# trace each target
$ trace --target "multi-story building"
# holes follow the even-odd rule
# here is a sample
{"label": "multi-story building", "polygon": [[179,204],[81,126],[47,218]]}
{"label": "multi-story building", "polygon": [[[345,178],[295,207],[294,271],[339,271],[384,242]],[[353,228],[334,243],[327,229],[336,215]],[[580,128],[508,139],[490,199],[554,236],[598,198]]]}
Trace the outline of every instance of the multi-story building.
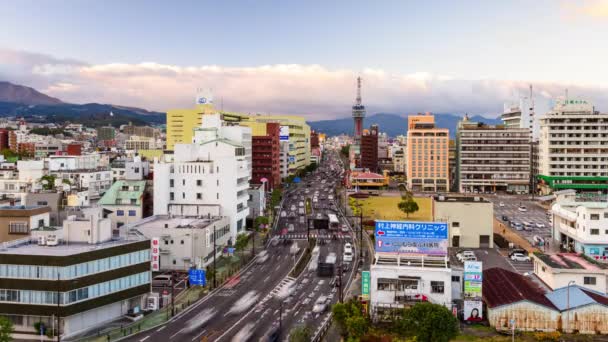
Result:
{"label": "multi-story building", "polygon": [[522,128],[527,129],[530,134],[531,141],[538,141],[539,137],[539,117],[535,113],[535,103],[532,90],[532,86],[530,84],[530,94],[526,96],[521,96],[517,102],[507,103],[504,104],[504,109],[501,118],[504,124],[508,128]]}
{"label": "multi-story building", "polygon": [[16,333],[36,334],[35,324],[41,322],[49,332],[58,327],[62,338],[66,338],[87,330],[99,327],[132,311],[144,307],[146,294],[150,292],[151,273],[150,268],[150,241],[140,236],[133,236],[123,239],[113,238],[110,230],[109,219],[106,224],[87,224],[95,213],[101,216],[101,209],[84,217],[75,218],[71,217],[65,221],[60,240],[55,234],[53,241],[44,239],[33,241],[27,238],[5,244],[0,251],[0,286],[3,298],[0,308],[0,313],[11,320]]}
{"label": "multi-story building", "polygon": [[257,123],[280,122],[280,142],[288,145],[287,160],[288,166],[288,175],[294,175],[300,170],[306,167],[310,164],[310,127],[306,122],[304,117],[284,115],[258,115],[251,116],[247,119],[240,122],[241,125],[251,127]]}
{"label": "multi-story building", "polygon": [[397,148],[393,153],[392,157],[393,161],[394,172],[397,173],[402,174],[406,174],[407,170],[407,159],[405,154],[406,152],[406,148],[400,145],[398,150]]}
{"label": "multi-story building", "polygon": [[150,201],[145,201],[145,193],[146,181],[142,180],[121,180],[115,182],[104,194],[101,198],[98,203],[101,207],[111,212],[108,216],[111,220],[113,229],[117,229],[126,224],[132,223],[142,219],[146,214],[150,214]]}
{"label": "multi-story building", "polygon": [[279,138],[280,128],[280,123],[260,123],[250,125],[252,132],[252,173],[251,184],[262,184],[262,179],[266,179],[266,191],[273,189],[281,184],[280,163],[280,142]]}
{"label": "multi-story building", "polygon": [[408,117],[407,148],[407,168],[408,186],[410,190],[417,191],[446,192],[449,190],[449,158],[448,153],[449,137],[449,133],[448,129],[435,127],[434,115],[428,113],[425,115],[412,115]]}
{"label": "multi-story building", "polygon": [[103,127],[98,127],[97,130],[97,140],[100,141],[105,141],[114,140],[116,136],[116,131],[114,127],[109,126],[105,126]]}
{"label": "multi-story building", "polygon": [[59,191],[49,190],[47,191],[43,191],[29,192],[25,194],[23,205],[27,207],[40,206],[47,206],[50,208],[49,217],[50,221],[49,222],[50,226],[61,226],[66,214],[64,210],[67,200],[63,191]]}
{"label": "multi-story building", "polygon": [[552,223],[552,238],[554,243],[559,244],[561,250],[568,252],[572,252],[583,253],[590,257],[603,261],[608,254],[608,203],[604,202],[587,202],[577,201],[573,199],[559,199],[551,206],[551,211],[553,216]]}
{"label": "multi-story building", "polygon": [[220,114],[210,114],[205,116],[202,127],[196,130],[192,144],[176,144],[174,148],[175,152],[171,161],[159,162],[154,165],[154,215],[183,215],[190,216],[207,215],[211,209],[218,212],[212,215],[230,217],[231,236],[234,242],[237,235],[245,230],[245,219],[249,211],[247,205],[249,181],[251,177],[251,170],[246,151],[245,145],[228,138],[228,136],[238,138],[239,132],[241,141],[249,139],[248,145],[251,146],[251,131],[248,127],[229,126],[222,120]]}
{"label": "multi-story building", "polygon": [[594,191],[608,189],[608,147],[606,143],[608,136],[608,114],[602,114],[595,110],[593,105],[584,100],[566,99],[560,98],[553,109],[540,119],[539,166],[539,187],[541,192],[545,194],[559,189],[573,189],[585,191]]}
{"label": "multi-story building", "polygon": [[482,193],[504,191],[510,193],[524,194],[529,192],[531,158],[530,153],[530,134],[528,128],[509,128],[503,125],[492,126],[481,123],[469,121],[467,115],[463,120],[458,123],[456,138],[457,160],[457,182],[459,192]]}
{"label": "multi-story building", "polygon": [[372,172],[376,172],[378,169],[378,136],[379,132],[378,125],[371,125],[369,130],[364,130],[361,137],[360,146],[360,156],[361,162],[360,166],[361,168],[370,170]]}
{"label": "multi-story building", "polygon": [[162,135],[159,129],[147,126],[134,126],[130,123],[131,124],[123,126],[123,133],[129,136],[135,135],[136,136],[152,138],[158,138]]}
{"label": "multi-story building", "polygon": [[132,135],[129,139],[125,141],[125,150],[139,151],[140,150],[149,150],[158,148],[163,146],[157,142],[156,138]]}
{"label": "multi-story building", "polygon": [[50,218],[49,214],[51,210],[49,206],[41,206],[36,205],[32,206],[0,206],[0,242],[4,242],[16,240],[29,237],[32,229],[35,229],[41,227],[48,227],[50,222]]}
{"label": "multi-story building", "polygon": [[447,259],[443,257],[421,256],[412,256],[396,254],[384,254],[376,253],[374,262],[370,269],[371,276],[370,289],[370,311],[372,319],[379,320],[385,315],[390,316],[395,312],[420,302],[426,301],[437,304],[443,305],[451,309],[452,305],[452,270]]}
{"label": "multi-story building", "polygon": [[378,159],[386,159],[391,158],[390,154],[389,153],[389,141],[388,136],[386,132],[378,132],[378,139],[377,146],[378,150],[377,155],[378,155]]}
{"label": "multi-story building", "polygon": [[0,151],[7,149],[9,149],[9,131],[6,129],[2,128],[1,130],[0,128]]}
{"label": "multi-story building", "polygon": [[441,195],[439,196],[434,196],[432,209],[433,220],[437,222],[444,222],[448,223],[449,235],[449,247],[472,248],[493,248],[493,229],[494,215],[492,203],[480,197],[445,196]]}
{"label": "multi-story building", "polygon": [[174,150],[174,145],[179,143],[186,144],[191,143],[194,136],[193,130],[201,126],[204,114],[211,114],[216,113],[211,96],[200,94],[197,96],[195,109],[173,109],[167,111],[166,145],[166,149],[172,151]]}
{"label": "multi-story building", "polygon": [[215,216],[211,215],[200,217],[155,215],[130,225],[128,229],[136,229],[148,238],[160,238],[160,269],[186,271],[195,266],[200,269],[212,264],[214,253],[214,241],[215,243],[215,256],[219,257],[231,238],[230,229],[230,219],[225,216]]}

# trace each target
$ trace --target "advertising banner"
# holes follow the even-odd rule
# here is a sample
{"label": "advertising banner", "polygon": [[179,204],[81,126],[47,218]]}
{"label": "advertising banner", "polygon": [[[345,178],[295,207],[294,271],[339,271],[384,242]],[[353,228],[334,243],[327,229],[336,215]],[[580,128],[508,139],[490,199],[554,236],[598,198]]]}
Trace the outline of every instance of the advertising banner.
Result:
{"label": "advertising banner", "polygon": [[289,141],[289,126],[280,126],[280,141]]}
{"label": "advertising banner", "polygon": [[447,223],[441,222],[421,222],[399,221],[376,221],[375,232],[375,251],[378,252],[426,255],[443,256],[447,255],[448,239],[448,228]]}
{"label": "advertising banner", "polygon": [[370,296],[370,271],[362,271],[362,299],[365,300],[369,300]]}
{"label": "advertising banner", "polygon": [[159,271],[160,269],[160,239],[157,237],[155,237],[151,239],[151,270],[154,271]]}
{"label": "advertising banner", "polygon": [[482,274],[482,262],[478,261],[465,261],[464,266],[464,298],[475,299],[482,299],[482,282],[483,278]]}
{"label": "advertising banner", "polygon": [[478,322],[483,319],[482,310],[482,301],[466,300],[464,302],[464,309],[463,316],[464,320],[471,322]]}

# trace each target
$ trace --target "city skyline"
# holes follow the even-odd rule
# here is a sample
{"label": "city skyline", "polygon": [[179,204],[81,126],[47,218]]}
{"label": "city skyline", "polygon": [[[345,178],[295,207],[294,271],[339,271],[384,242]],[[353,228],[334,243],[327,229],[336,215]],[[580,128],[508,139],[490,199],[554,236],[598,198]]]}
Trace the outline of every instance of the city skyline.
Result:
{"label": "city skyline", "polygon": [[527,94],[528,84],[532,83],[541,103],[562,95],[567,87],[572,97],[580,97],[593,101],[598,109],[608,108],[605,80],[606,70],[597,69],[608,49],[600,44],[608,16],[608,1],[565,2],[551,1],[498,4],[470,1],[459,3],[437,1],[429,4],[386,2],[382,7],[350,2],[291,4],[282,7],[274,3],[235,6],[184,2],[169,5],[154,3],[146,7],[140,2],[106,4],[11,2],[0,3],[0,8],[7,16],[0,34],[0,79],[29,86],[68,102],[99,102],[141,107],[158,111],[191,107],[197,87],[212,88],[217,102],[223,102],[225,109],[248,112],[301,114],[312,120],[349,116],[355,95],[356,76],[364,78],[363,98],[369,113],[388,112],[401,114],[427,111],[459,114],[468,113],[496,117],[502,110],[503,102],[515,99],[518,94]]}

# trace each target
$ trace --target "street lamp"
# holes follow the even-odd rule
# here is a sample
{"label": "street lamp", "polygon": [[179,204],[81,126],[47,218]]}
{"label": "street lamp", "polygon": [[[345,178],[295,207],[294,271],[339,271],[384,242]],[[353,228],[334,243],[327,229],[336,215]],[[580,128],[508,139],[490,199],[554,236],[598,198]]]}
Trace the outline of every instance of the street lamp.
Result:
{"label": "street lamp", "polygon": [[575,281],[572,280],[568,282],[567,287],[567,322],[566,320],[567,326],[566,331],[570,330],[569,329],[570,311],[570,301],[569,290],[570,286],[575,284]]}

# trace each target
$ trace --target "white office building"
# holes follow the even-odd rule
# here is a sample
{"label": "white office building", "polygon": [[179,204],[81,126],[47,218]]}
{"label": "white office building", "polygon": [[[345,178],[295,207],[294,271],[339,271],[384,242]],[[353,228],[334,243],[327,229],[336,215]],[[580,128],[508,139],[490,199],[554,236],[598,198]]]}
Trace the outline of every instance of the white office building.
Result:
{"label": "white office building", "polygon": [[427,301],[433,303],[443,305],[451,310],[452,304],[452,272],[447,258],[443,257],[419,256],[410,256],[395,254],[376,253],[374,263],[371,267],[370,302],[370,312],[373,320],[382,320],[383,315],[389,315],[395,310],[405,308],[419,302]]}
{"label": "white office building", "polygon": [[[246,145],[251,146],[251,131],[249,127],[227,126],[218,114],[206,115],[201,128],[196,129],[192,144],[175,144],[173,160],[156,163],[154,167],[154,215],[165,215],[197,216],[207,214],[211,206],[219,206],[221,210],[219,216],[227,216],[231,218],[230,226],[232,242],[236,240],[236,235],[243,232],[245,228],[245,220],[249,212],[247,205],[249,182],[251,178],[251,165],[248,161]],[[245,144],[226,138],[228,136],[241,139]],[[236,134],[240,131],[241,135]]]}

